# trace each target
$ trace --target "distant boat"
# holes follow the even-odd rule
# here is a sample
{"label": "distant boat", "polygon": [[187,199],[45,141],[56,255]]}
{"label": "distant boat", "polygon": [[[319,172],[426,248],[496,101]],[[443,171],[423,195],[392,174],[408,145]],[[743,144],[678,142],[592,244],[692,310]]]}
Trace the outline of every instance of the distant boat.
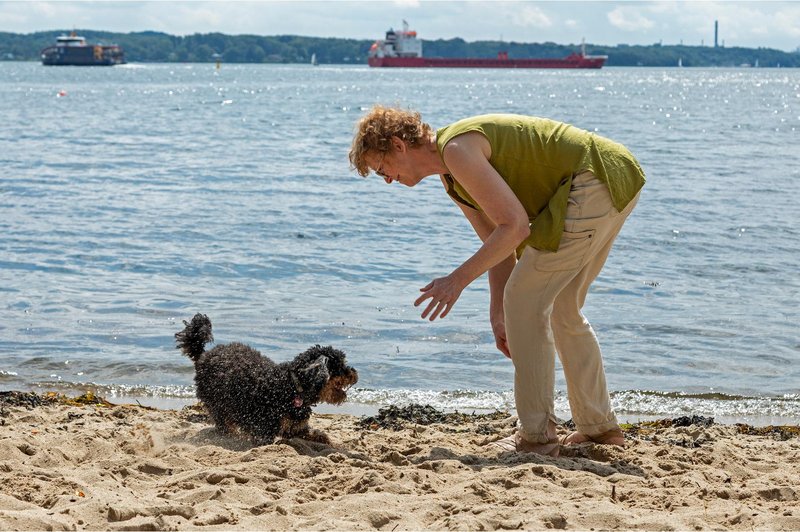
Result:
{"label": "distant boat", "polygon": [[126,63],[123,50],[117,45],[104,45],[100,44],[90,45],[86,43],[86,39],[72,31],[70,35],[62,35],[58,37],[55,45],[46,48],[41,51],[42,64],[49,66],[109,66]]}
{"label": "distant boat", "polygon": [[368,56],[369,67],[394,67],[499,68],[601,68],[607,59],[608,55],[587,55],[583,44],[580,53],[573,53],[563,58],[509,58],[508,52],[499,52],[496,58],[458,58],[424,57],[422,51],[422,43],[417,37],[416,31],[409,31],[407,22],[403,20],[403,31],[388,30],[384,40],[377,40],[371,47]]}
{"label": "distant boat", "polygon": [[682,63],[682,58],[679,58],[677,67],[681,67],[683,66]]}
{"label": "distant boat", "polygon": [[315,53],[312,53],[311,60],[311,65],[314,66],[318,66],[318,64]]}

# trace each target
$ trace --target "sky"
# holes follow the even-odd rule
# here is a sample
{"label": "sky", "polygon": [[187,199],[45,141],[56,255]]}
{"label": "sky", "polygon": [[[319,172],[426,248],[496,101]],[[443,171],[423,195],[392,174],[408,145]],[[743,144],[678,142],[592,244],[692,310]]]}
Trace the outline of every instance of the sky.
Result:
{"label": "sky", "polygon": [[629,44],[714,45],[714,20],[719,20],[719,44],[727,46],[765,47],[794,52],[800,48],[800,1],[503,1],[479,0],[469,1],[395,0],[349,1],[272,0],[254,1],[66,1],[0,0],[0,31],[23,33],[61,29],[88,29],[127,33],[150,30],[176,35],[217,32],[229,34],[292,35],[365,39],[379,39],[390,28],[399,29],[405,19],[423,40],[461,38],[468,41],[495,40],[573,44],[581,42],[604,45]]}

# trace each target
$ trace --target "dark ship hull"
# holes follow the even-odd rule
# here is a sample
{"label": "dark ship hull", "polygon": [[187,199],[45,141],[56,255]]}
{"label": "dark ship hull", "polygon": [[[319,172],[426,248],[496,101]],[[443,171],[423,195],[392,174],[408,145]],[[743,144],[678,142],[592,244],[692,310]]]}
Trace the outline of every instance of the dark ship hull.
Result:
{"label": "dark ship hull", "polygon": [[87,45],[84,38],[73,35],[59,37],[56,45],[48,47],[41,51],[42,64],[49,66],[110,66],[125,63],[124,52],[118,45]]}
{"label": "dark ship hull", "polygon": [[434,68],[533,68],[537,69],[554,68],[568,68],[597,69],[602,68],[606,60],[606,56],[587,56],[575,53],[563,58],[546,59],[542,58],[518,59],[510,59],[506,57],[500,57],[496,59],[484,58],[439,58],[417,57],[369,57],[368,62],[369,66],[374,67]]}

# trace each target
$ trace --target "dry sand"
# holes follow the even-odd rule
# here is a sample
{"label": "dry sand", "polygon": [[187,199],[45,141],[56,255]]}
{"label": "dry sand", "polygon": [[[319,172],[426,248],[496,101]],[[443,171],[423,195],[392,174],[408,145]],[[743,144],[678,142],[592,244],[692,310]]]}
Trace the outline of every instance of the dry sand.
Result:
{"label": "dry sand", "polygon": [[9,401],[0,399],[0,530],[238,530],[293,529],[340,530],[494,529],[800,530],[800,440],[794,427],[755,436],[739,426],[636,426],[628,430],[629,446],[625,449],[589,444],[562,448],[560,458],[492,452],[483,445],[511,432],[513,417],[471,418],[426,425],[406,421],[400,431],[376,425],[364,427],[360,418],[344,415],[315,415],[311,424],[328,432],[335,442],[332,448],[295,439],[261,447],[217,433],[197,411],[154,410],[137,406],[69,405],[62,402]]}

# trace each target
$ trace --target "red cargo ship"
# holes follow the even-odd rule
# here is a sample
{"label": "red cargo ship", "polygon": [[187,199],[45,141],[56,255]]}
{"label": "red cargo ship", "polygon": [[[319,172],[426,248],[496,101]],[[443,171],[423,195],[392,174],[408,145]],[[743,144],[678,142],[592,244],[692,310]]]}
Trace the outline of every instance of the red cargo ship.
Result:
{"label": "red cargo ship", "polygon": [[454,68],[587,68],[600,69],[609,56],[603,55],[586,55],[583,45],[580,53],[573,53],[564,58],[533,58],[523,59],[509,58],[507,52],[499,52],[497,58],[444,58],[424,57],[422,53],[422,41],[418,39],[415,31],[409,31],[407,22],[403,20],[403,31],[388,30],[384,40],[377,41],[371,46],[368,57],[369,67]]}

